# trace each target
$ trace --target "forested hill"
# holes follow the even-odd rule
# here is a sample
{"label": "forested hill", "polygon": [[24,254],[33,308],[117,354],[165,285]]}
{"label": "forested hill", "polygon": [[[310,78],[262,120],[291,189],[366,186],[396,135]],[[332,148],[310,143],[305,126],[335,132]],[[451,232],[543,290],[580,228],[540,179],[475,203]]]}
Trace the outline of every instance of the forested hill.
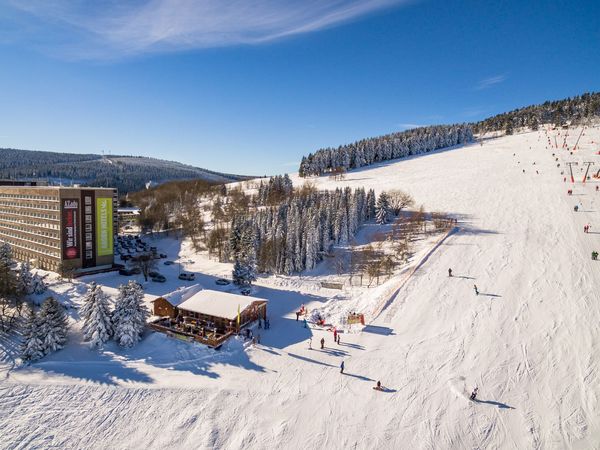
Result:
{"label": "forested hill", "polygon": [[542,104],[529,106],[488,118],[476,123],[432,126],[421,127],[377,137],[369,138],[335,148],[323,148],[302,158],[298,173],[302,177],[342,172],[380,162],[428,152],[442,148],[467,143],[473,140],[473,135],[494,131],[503,131],[511,135],[514,130],[525,127],[536,130],[540,124],[569,125],[581,124],[591,119],[600,118],[600,91],[555,101],[548,101]]}
{"label": "forested hill", "polygon": [[62,183],[66,185],[75,183],[83,185],[107,187],[117,187],[121,193],[142,190],[148,182],[159,183],[173,180],[198,179],[212,183],[226,183],[250,178],[245,176],[220,173],[175,162],[146,157],[124,156],[104,156],[95,154],[77,154],[9,149],[0,149],[0,179],[48,179],[51,184]]}
{"label": "forested hill", "polygon": [[555,101],[548,101],[542,104],[528,106],[494,116],[473,124],[473,133],[483,133],[491,131],[506,131],[509,135],[516,129],[524,127],[535,129],[541,124],[563,125],[568,123],[573,124],[581,124],[587,120],[600,117],[600,92],[586,93],[582,95]]}

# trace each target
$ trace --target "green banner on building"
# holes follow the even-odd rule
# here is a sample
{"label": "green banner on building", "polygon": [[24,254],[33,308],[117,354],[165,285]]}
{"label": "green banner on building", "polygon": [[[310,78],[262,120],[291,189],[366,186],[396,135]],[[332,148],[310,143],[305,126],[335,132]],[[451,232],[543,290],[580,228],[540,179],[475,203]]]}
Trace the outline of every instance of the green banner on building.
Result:
{"label": "green banner on building", "polygon": [[97,252],[97,256],[107,256],[113,254],[113,198],[96,198],[96,230]]}

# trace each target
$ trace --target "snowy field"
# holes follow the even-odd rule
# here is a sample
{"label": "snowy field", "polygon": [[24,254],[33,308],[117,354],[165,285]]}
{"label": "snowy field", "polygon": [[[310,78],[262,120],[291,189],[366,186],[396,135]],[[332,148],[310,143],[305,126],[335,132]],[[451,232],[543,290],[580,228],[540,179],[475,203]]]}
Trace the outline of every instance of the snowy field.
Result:
{"label": "snowy field", "polygon": [[[108,449],[219,448],[446,449],[450,448],[579,449],[600,448],[600,305],[600,261],[591,261],[591,251],[600,249],[600,195],[597,178],[582,184],[581,162],[598,160],[600,129],[587,129],[573,155],[564,149],[546,148],[548,140],[543,131],[487,140],[478,144],[369,167],[348,173],[345,180],[310,179],[321,188],[356,187],[405,190],[429,211],[444,211],[459,218],[458,230],[441,240],[439,235],[420,245],[410,264],[415,273],[408,279],[408,268],[377,288],[334,291],[319,287],[328,270],[324,265],[301,277],[261,277],[252,295],[269,299],[270,330],[261,332],[261,344],[253,347],[235,339],[218,352],[149,332],[139,346],[125,352],[111,343],[99,354],[82,346],[76,326],[72,326],[70,346],[28,367],[13,367],[11,342],[0,342],[0,448],[104,448]],[[342,333],[340,345],[334,344],[330,331],[302,326],[293,313],[301,304],[333,312],[346,301],[350,308],[369,310],[368,325],[362,332]],[[164,238],[159,249],[183,264],[181,269],[198,273],[196,282],[215,290],[214,279],[230,275],[231,267],[195,254],[186,242]],[[169,281],[145,284],[148,300],[188,283],[177,280],[177,265],[160,268]],[[53,288],[77,316],[76,299],[90,278],[71,284],[56,284]],[[578,161],[575,185],[563,182],[566,161]],[[110,273],[95,278],[101,285],[114,288],[125,278]],[[476,384],[479,388],[478,402],[470,402],[467,395]],[[580,130],[571,130],[567,141],[572,149]],[[378,379],[388,389],[383,393],[372,389]],[[317,344],[323,336],[327,345],[322,351]],[[585,224],[593,225],[589,234],[582,233]],[[338,372],[341,361],[345,361],[345,375]],[[560,148],[565,135],[556,138]],[[455,277],[446,276],[451,267]],[[382,300],[385,308],[377,315]]]}

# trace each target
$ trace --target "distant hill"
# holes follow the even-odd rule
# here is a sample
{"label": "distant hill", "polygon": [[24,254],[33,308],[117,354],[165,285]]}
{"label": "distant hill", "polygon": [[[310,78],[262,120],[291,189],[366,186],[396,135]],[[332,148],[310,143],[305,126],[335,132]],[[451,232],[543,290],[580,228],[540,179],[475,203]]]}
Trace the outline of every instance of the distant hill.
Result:
{"label": "distant hill", "polygon": [[581,124],[588,120],[600,118],[600,92],[586,93],[581,95],[559,100],[547,101],[541,104],[527,106],[508,112],[502,113],[472,124],[474,133],[483,133],[493,131],[504,131],[508,134],[512,134],[515,129],[526,127],[536,130],[542,124],[552,123],[557,126],[567,124]]}
{"label": "distant hill", "polygon": [[550,123],[556,125],[581,124],[600,118],[600,92],[594,92],[555,101],[548,101],[542,104],[528,106],[494,116],[475,123],[419,127],[395,133],[369,138],[334,148],[322,148],[302,158],[298,171],[301,177],[340,172],[365,166],[380,162],[428,152],[442,148],[462,144],[473,140],[473,135],[494,131],[503,131],[507,134],[511,134],[517,129],[525,127],[537,130],[540,125]]}
{"label": "distant hill", "polygon": [[250,178],[245,176],[221,173],[175,162],[146,157],[128,156],[105,156],[94,154],[76,154],[0,148],[0,179],[48,179],[51,184],[77,184],[93,186],[117,187],[121,193],[141,190],[150,182],[159,184],[168,181],[177,180],[198,179],[213,184],[229,183]]}

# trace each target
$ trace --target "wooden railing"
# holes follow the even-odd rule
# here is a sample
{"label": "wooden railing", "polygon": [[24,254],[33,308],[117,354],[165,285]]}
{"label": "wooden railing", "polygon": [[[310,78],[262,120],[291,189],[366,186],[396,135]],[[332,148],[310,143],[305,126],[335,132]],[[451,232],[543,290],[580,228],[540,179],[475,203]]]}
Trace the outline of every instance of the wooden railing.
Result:
{"label": "wooden railing", "polygon": [[187,337],[191,341],[196,341],[213,348],[216,348],[223,344],[226,340],[234,334],[231,330],[223,335],[213,336],[206,336],[206,337],[196,334],[190,333],[170,327],[164,326],[154,322],[147,324],[150,328],[156,331],[161,332],[173,337]]}

